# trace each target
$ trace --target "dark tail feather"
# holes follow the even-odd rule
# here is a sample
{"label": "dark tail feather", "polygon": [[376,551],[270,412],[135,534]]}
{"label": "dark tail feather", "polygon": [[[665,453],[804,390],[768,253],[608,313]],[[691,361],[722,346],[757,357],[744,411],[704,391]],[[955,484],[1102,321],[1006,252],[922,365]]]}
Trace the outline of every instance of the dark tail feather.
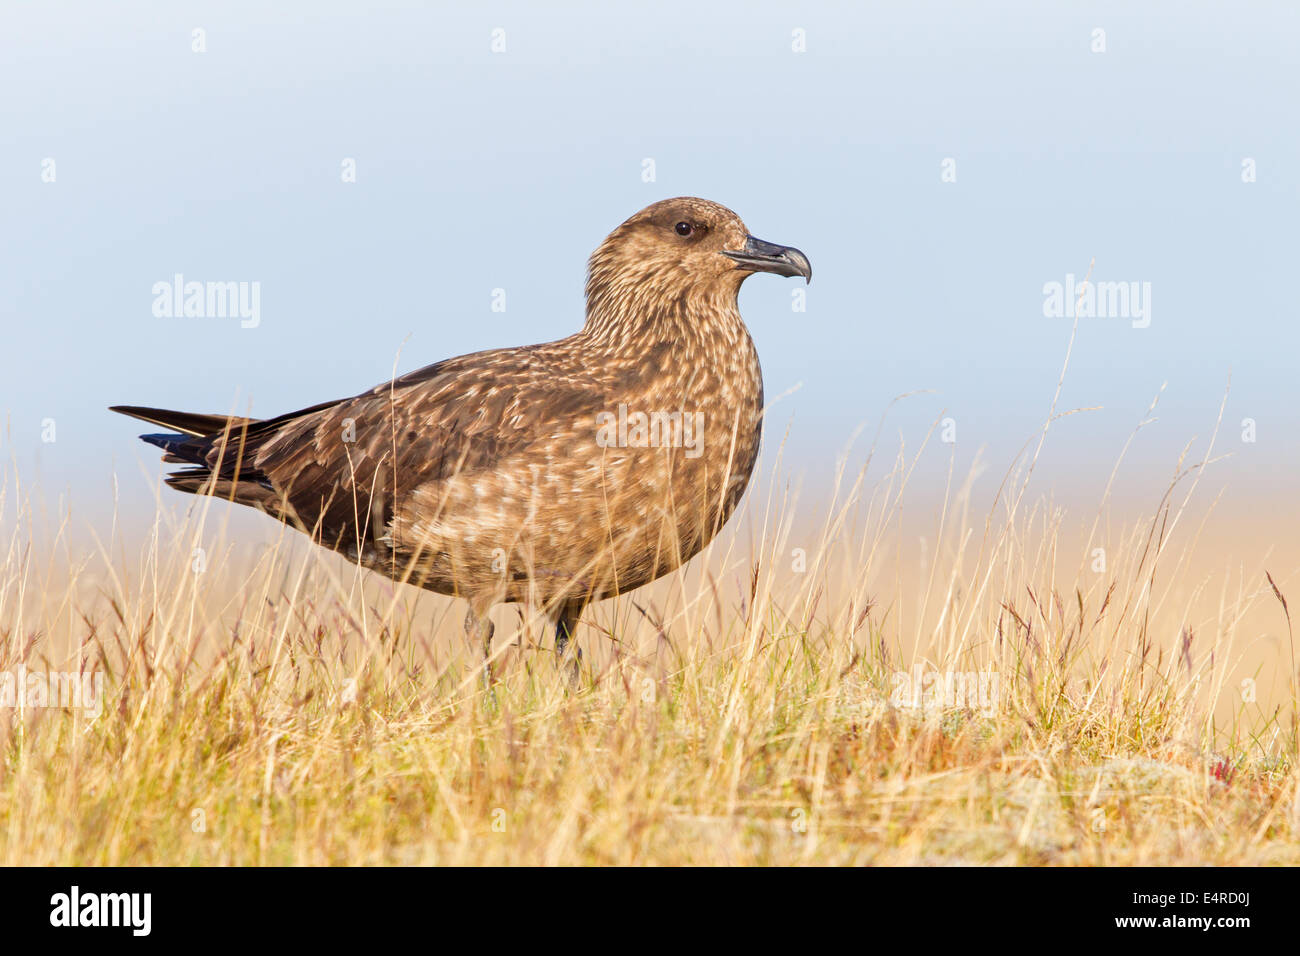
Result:
{"label": "dark tail feather", "polygon": [[257,442],[274,434],[279,423],[315,410],[311,409],[268,421],[235,416],[199,414],[135,406],[111,406],[111,411],[178,431],[140,435],[142,440],[165,451],[164,462],[194,466],[166,475],[164,480],[170,487],[193,494],[217,496],[261,509],[282,520],[298,522],[296,515],[284,496],[277,492],[269,478],[252,465]]}
{"label": "dark tail feather", "polygon": [[[228,428],[235,429],[247,424],[252,424],[259,420],[236,416],[199,414],[155,408],[131,406],[112,406],[109,410],[156,425],[177,430],[189,436],[198,437],[212,436],[223,432]],[[166,449],[168,447],[152,439],[172,436],[146,436],[143,439]]]}
{"label": "dark tail feather", "polygon": [[167,463],[176,463],[206,465],[206,454],[212,444],[205,437],[198,440],[190,436],[177,433],[158,433],[140,435],[141,440],[161,448],[168,453],[161,459]]}
{"label": "dark tail feather", "polygon": [[[183,490],[191,490],[201,484],[200,480],[214,478],[257,481],[268,486],[265,476],[247,467],[247,462],[241,461],[249,427],[258,424],[258,420],[235,416],[207,415],[133,406],[112,406],[110,410],[148,422],[178,429],[178,432],[143,434],[141,440],[165,450],[163,462],[199,466],[168,476],[168,483]],[[228,454],[223,454],[228,441],[232,441],[237,448]]]}

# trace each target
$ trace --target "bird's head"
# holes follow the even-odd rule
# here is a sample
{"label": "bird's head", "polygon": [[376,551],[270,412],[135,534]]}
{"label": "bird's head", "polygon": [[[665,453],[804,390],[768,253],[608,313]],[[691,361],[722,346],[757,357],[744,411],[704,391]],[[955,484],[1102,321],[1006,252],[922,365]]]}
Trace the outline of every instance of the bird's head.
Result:
{"label": "bird's head", "polygon": [[676,302],[696,298],[735,297],[743,280],[758,271],[811,280],[811,266],[806,256],[797,249],[761,240],[749,234],[742,220],[732,210],[711,201],[690,197],[681,197],[653,203],[621,224],[601,244],[591,257],[587,289],[589,315],[613,303],[639,303],[641,308],[652,307],[658,302]]}

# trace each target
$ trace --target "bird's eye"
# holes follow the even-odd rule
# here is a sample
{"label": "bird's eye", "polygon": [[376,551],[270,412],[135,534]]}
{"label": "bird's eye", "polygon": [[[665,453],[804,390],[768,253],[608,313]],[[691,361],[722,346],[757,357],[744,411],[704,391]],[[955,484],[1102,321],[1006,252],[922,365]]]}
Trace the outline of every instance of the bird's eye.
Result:
{"label": "bird's eye", "polygon": [[694,231],[693,227],[689,222],[681,221],[676,224],[675,229],[676,233],[680,236],[685,237],[691,236]]}

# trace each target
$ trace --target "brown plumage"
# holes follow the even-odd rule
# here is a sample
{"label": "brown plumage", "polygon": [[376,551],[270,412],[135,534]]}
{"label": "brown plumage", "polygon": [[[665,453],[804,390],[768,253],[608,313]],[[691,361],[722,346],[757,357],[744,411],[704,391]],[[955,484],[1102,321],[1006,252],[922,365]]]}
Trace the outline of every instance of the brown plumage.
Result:
{"label": "brown plumage", "polygon": [[180,432],[141,437],[167,451],[164,461],[190,465],[165,479],[173,488],[253,506],[310,534],[319,543],[399,580],[469,600],[467,628],[489,651],[489,607],[501,601],[537,601],[554,625],[561,656],[585,604],[638,587],[676,568],[700,551],[728,519],[745,490],[758,453],[763,395],[759,358],[736,305],[741,282],[757,270],[811,279],[809,261],[797,250],[755,240],[731,210],[698,198],[677,198],[653,204],[615,228],[590,258],[585,327],[567,338],[539,345],[483,351],[440,362],[347,398],[261,421],[118,405],[113,410]]}

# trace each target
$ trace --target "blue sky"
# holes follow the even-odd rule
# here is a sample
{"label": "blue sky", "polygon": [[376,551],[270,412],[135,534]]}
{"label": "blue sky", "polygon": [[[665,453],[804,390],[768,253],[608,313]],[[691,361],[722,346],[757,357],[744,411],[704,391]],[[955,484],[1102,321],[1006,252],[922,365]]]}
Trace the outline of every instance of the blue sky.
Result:
{"label": "blue sky", "polygon": [[[1300,188],[1300,127],[1295,123],[1300,11],[1282,3],[931,3],[377,4],[301,3],[7,3],[0,10],[0,415],[6,419],[0,451],[50,495],[68,491],[81,511],[100,512],[116,467],[125,504],[149,504],[156,458],[105,405],[127,403],[268,415],[359,391],[399,371],[477,349],[558,338],[580,327],[585,259],[609,230],[648,202],[697,194],[733,207],[757,236],[803,248],[815,267],[805,313],[791,311],[793,283],[762,275],[747,281],[740,301],[762,359],[769,396],[802,385],[774,410],[771,435],[790,424],[789,470],[816,486],[854,427],[874,427],[894,395],[929,388],[891,411],[885,435],[914,447],[941,412],[955,419],[958,471],[981,449],[998,475],[1046,415],[1064,354],[1071,320],[1044,316],[1044,286],[1094,267],[1094,279],[1150,284],[1150,326],[1136,329],[1128,317],[1082,319],[1061,407],[1103,406],[1063,421],[1043,462],[1044,486],[1096,496],[1127,436],[1164,383],[1158,422],[1144,431],[1132,462],[1136,484],[1160,491],[1185,443],[1210,431],[1231,375],[1221,479],[1237,498],[1287,491],[1300,461],[1300,335],[1292,291]],[[260,283],[260,323],[154,316],[152,285],[179,272],[190,279]],[[1241,442],[1242,419],[1256,420],[1257,441]],[[494,288],[506,289],[506,312],[491,311]],[[42,442],[44,420],[56,421],[56,441]],[[356,182],[341,181],[347,158],[356,161]]]}

